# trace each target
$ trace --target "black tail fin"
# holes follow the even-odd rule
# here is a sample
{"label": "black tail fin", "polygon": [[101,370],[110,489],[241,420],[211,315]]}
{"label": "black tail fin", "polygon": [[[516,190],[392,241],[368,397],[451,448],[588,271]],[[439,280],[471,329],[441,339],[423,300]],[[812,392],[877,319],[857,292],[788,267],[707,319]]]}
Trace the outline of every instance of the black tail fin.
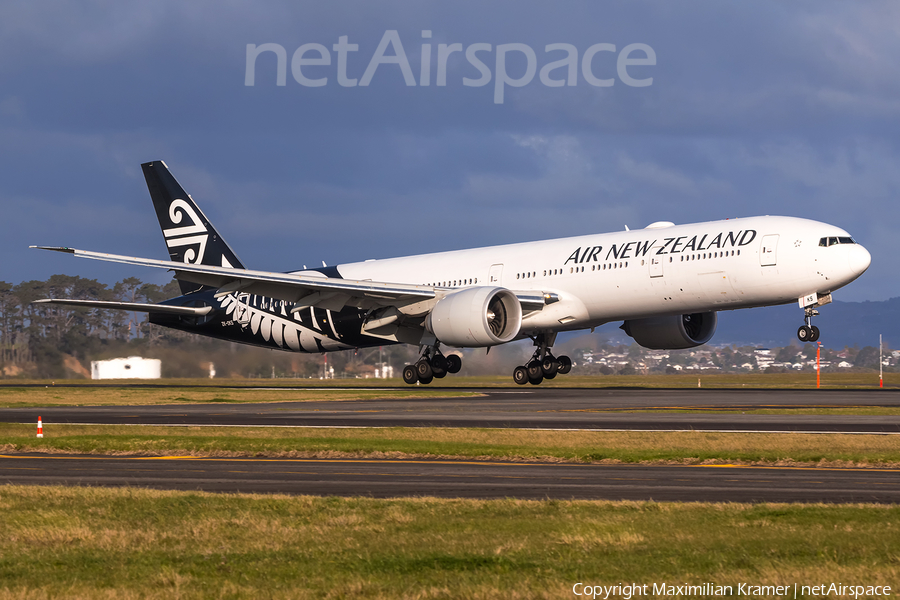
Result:
{"label": "black tail fin", "polygon": [[[230,247],[219,234],[193,200],[170,173],[164,162],[156,161],[142,164],[142,168],[167,246],[171,261],[237,268],[244,268],[242,263]],[[198,285],[186,282],[180,282],[182,292],[187,293],[196,289]]]}

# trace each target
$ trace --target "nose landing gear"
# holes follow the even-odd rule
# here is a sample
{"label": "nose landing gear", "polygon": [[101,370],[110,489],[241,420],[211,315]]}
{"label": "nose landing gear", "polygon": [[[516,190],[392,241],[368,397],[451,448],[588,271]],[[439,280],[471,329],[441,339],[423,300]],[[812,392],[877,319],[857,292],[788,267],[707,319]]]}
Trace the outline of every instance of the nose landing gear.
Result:
{"label": "nose landing gear", "polygon": [[811,325],[811,317],[819,315],[819,312],[815,308],[809,307],[804,308],[805,314],[805,324],[799,328],[797,333],[798,339],[802,342],[814,342],[818,341],[820,335],[820,331],[818,327]]}

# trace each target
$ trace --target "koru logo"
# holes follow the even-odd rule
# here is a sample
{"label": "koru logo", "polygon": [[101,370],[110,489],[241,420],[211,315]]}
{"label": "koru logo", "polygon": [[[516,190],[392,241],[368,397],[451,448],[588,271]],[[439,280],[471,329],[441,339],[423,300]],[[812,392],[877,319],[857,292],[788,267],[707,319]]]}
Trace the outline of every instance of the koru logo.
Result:
{"label": "koru logo", "polygon": [[[199,216],[189,204],[182,199],[176,199],[170,204],[168,212],[171,222],[179,226],[163,230],[167,245],[170,249],[191,246],[191,247],[184,251],[183,263],[198,264],[202,263],[209,235]],[[185,216],[189,219],[189,223],[181,224]]]}

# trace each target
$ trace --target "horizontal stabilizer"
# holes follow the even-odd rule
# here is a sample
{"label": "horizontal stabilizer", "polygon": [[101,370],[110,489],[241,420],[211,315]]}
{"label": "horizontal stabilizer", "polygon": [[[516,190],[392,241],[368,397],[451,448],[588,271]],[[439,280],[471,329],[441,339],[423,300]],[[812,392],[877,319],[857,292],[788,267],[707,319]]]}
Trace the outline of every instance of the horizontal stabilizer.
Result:
{"label": "horizontal stabilizer", "polygon": [[140,312],[195,316],[203,316],[212,311],[212,306],[198,307],[192,307],[142,303],[67,299],[40,299],[33,302],[35,304],[55,304],[82,307]]}

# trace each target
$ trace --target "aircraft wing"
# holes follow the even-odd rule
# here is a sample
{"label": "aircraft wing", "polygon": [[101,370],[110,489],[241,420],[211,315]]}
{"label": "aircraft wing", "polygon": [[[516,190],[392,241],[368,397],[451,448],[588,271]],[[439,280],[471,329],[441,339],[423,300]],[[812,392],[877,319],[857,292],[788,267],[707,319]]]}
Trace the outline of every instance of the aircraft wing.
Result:
{"label": "aircraft wing", "polygon": [[[391,305],[407,315],[420,315],[428,312],[440,296],[432,286],[349,280],[329,277],[260,271],[132,257],[60,247],[30,246],[36,248],[61,252],[84,258],[172,270],[176,279],[216,288],[219,295],[241,292],[271,297],[293,303],[296,310],[312,306],[338,311],[347,305],[367,310]],[[135,308],[126,308],[126,310],[142,310]],[[106,308],[124,308],[110,306]]]}

